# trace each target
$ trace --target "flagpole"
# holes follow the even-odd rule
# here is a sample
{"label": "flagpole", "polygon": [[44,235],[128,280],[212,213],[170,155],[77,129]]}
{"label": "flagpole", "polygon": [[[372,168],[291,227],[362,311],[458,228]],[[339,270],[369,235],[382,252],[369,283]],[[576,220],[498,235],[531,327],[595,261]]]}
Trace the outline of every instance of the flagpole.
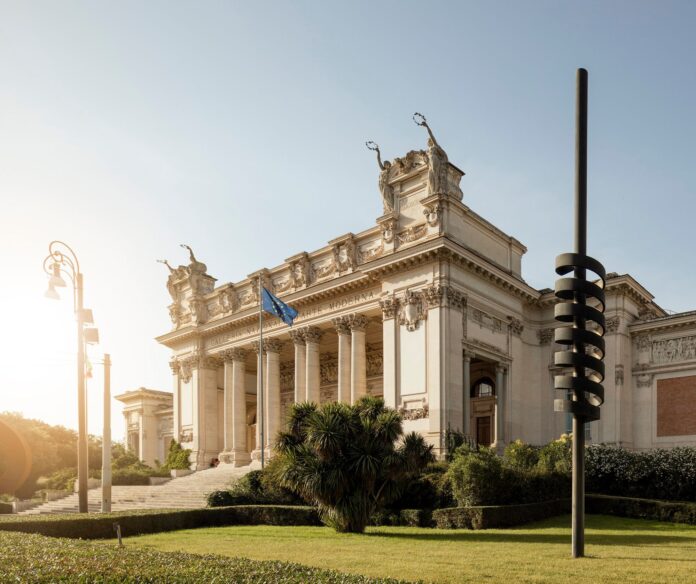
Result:
{"label": "flagpole", "polygon": [[263,362],[263,308],[262,285],[262,280],[259,275],[259,326],[260,334],[258,360],[258,391],[260,403],[261,420],[256,422],[260,424],[260,453],[261,467],[263,470],[265,463],[265,458],[264,421],[265,417],[264,398]]}

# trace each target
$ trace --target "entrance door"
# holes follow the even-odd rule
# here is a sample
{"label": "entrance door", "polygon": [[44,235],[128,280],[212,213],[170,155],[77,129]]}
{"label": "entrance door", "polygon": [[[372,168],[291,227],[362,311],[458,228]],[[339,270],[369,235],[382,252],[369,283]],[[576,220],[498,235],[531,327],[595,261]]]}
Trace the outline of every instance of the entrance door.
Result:
{"label": "entrance door", "polygon": [[491,416],[486,416],[484,417],[476,417],[476,440],[479,445],[488,446],[491,444]]}

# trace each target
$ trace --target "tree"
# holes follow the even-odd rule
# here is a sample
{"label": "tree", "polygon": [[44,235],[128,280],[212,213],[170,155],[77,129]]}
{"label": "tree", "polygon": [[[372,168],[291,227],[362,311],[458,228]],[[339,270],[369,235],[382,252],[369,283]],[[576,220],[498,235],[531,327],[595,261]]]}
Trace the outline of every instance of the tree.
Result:
{"label": "tree", "polygon": [[374,511],[398,497],[408,481],[419,474],[434,459],[431,446],[417,433],[403,434],[402,418],[395,410],[385,407],[382,399],[367,396],[360,399],[352,406],[340,403],[329,403],[320,407],[313,403],[295,404],[292,408],[286,431],[279,433],[276,448],[278,455],[277,472],[280,483],[305,499],[316,504],[323,522],[341,532],[362,533]]}

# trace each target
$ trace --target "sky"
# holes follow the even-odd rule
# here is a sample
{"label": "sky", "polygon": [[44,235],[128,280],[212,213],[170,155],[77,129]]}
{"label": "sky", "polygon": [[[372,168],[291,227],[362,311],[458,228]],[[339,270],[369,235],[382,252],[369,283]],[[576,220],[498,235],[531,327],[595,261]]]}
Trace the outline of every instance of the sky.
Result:
{"label": "sky", "polygon": [[[575,69],[589,69],[589,251],[611,271],[633,274],[670,311],[696,310],[696,279],[689,236],[694,230],[696,180],[693,173],[696,89],[696,6],[693,2],[437,1],[139,2],[0,1],[0,303],[4,310],[0,340],[0,408],[76,428],[75,336],[70,289],[59,303],[43,298],[47,280],[41,268],[50,240],[62,239],[76,250],[85,280],[85,304],[93,309],[102,343],[90,349],[95,375],[89,382],[89,432],[101,432],[101,354],[111,353],[113,393],[140,387],[171,390],[168,354],[153,338],[170,330],[165,268],[154,260],[187,263],[180,243],[188,243],[220,283],[239,280],[261,267],[274,267],[296,252],[317,250],[333,237],[370,228],[381,213],[377,163],[363,142],[375,140],[388,160],[425,146],[425,133],[410,119],[415,110],[424,113],[450,160],[463,170],[464,203],[527,246],[522,275],[536,288],[552,287],[554,255],[572,249],[572,226]],[[124,436],[119,402],[113,402],[114,437]]]}

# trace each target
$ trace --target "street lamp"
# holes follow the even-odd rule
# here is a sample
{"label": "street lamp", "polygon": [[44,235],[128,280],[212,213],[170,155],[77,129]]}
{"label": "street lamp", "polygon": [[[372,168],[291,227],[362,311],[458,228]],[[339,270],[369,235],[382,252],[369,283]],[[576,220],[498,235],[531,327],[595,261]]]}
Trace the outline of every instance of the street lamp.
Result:
{"label": "street lamp", "polygon": [[63,275],[67,276],[73,284],[73,305],[77,323],[77,383],[78,405],[78,488],[79,512],[84,513],[88,512],[87,488],[88,468],[86,402],[85,385],[85,343],[98,343],[98,332],[96,328],[85,328],[85,324],[93,324],[92,311],[83,307],[83,277],[76,254],[68,245],[60,241],[52,241],[49,245],[49,255],[44,259],[43,268],[49,277],[48,288],[44,296],[57,301],[60,297],[55,288],[67,287]]}

